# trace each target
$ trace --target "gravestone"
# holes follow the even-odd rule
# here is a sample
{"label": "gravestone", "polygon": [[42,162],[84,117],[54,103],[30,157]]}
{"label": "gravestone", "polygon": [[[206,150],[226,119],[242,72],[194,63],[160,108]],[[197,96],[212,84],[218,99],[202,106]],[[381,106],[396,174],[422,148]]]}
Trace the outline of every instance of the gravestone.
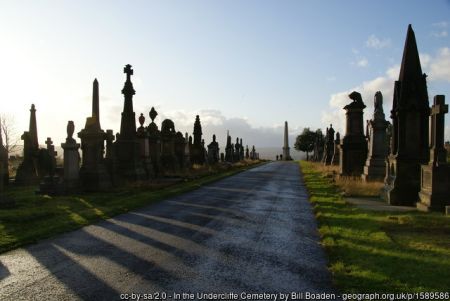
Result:
{"label": "gravestone", "polygon": [[0,163],[0,209],[12,208],[15,207],[15,200],[5,195],[4,191],[5,189],[4,181],[3,177],[5,173],[3,170],[4,168],[3,162],[1,160]]}
{"label": "gravestone", "polygon": [[340,167],[339,176],[361,176],[367,156],[367,143],[364,135],[363,124],[363,109],[366,107],[359,92],[354,91],[348,96],[353,101],[344,107],[346,111],[346,133],[342,140],[340,147]]}
{"label": "gravestone", "polygon": [[103,155],[105,146],[104,143],[107,138],[106,133],[101,128],[99,118],[99,101],[98,84],[97,80],[94,80],[93,88],[92,109],[92,116],[86,119],[85,127],[78,133],[78,137],[81,139],[82,161],[79,175],[82,189],[86,191],[103,191],[108,190],[112,187],[111,176],[108,172]]}
{"label": "gravestone", "polygon": [[[3,166],[3,168],[1,172],[2,176],[2,182],[5,186],[9,184],[9,168],[8,151],[4,144],[3,143],[3,132],[0,126],[0,162]],[[2,124],[0,119],[0,125],[1,125]]]}
{"label": "gravestone", "polygon": [[17,170],[15,179],[15,183],[20,185],[24,185],[39,184],[39,172],[38,174],[39,165],[38,167],[39,161],[38,159],[39,155],[39,147],[37,131],[36,114],[35,104],[31,104],[30,114],[29,131],[24,132],[21,138],[24,142],[23,155],[23,160],[19,166]]}
{"label": "gravestone", "polygon": [[193,136],[193,142],[191,154],[191,159],[192,163],[201,165],[205,163],[205,159],[204,161],[205,155],[204,146],[202,146],[202,129],[199,117],[199,115],[196,115],[196,118],[194,123]]}
{"label": "gravestone", "polygon": [[[256,152],[254,144],[252,147],[251,154],[250,153],[251,160],[256,160]],[[282,160],[281,154],[280,156],[280,160]]]}
{"label": "gravestone", "polygon": [[292,159],[290,155],[290,150],[288,136],[288,125],[287,121],[285,121],[284,132],[284,138],[283,153],[283,157],[285,161],[292,160]]}
{"label": "gravestone", "polygon": [[149,117],[151,118],[151,123],[147,127],[148,138],[149,146],[150,159],[152,163],[153,167],[154,174],[156,177],[162,174],[162,169],[160,157],[161,155],[161,134],[158,127],[154,121],[158,114],[156,110],[152,107],[149,113]]}
{"label": "gravestone", "polygon": [[175,153],[176,159],[177,157],[178,167],[179,169],[183,169],[186,167],[185,158],[185,151],[186,145],[185,138],[182,133],[178,131],[175,136],[174,147]]}
{"label": "gravestone", "polygon": [[190,146],[188,133],[186,131],[185,136],[185,147],[184,158],[184,162],[185,168],[190,169],[192,166],[192,164],[190,160]]}
{"label": "gravestone", "polygon": [[233,161],[236,162],[240,161],[240,152],[241,146],[239,142],[239,138],[236,138],[236,142],[234,146],[234,156]]}
{"label": "gravestone", "polygon": [[64,190],[68,192],[75,191],[79,188],[79,179],[80,161],[80,157],[79,150],[80,146],[73,137],[75,127],[73,121],[69,121],[67,125],[67,137],[64,143],[60,144],[64,151],[63,157],[64,161],[64,175],[63,180]]}
{"label": "gravestone", "polygon": [[444,212],[446,206],[450,206],[450,166],[447,162],[447,151],[444,146],[445,119],[444,118],[445,114],[448,113],[448,106],[445,102],[445,95],[436,95],[434,98],[434,103],[431,108],[430,121],[430,159],[427,165],[421,165],[421,189],[419,193],[419,201],[416,205],[419,210],[426,211],[434,210]]}
{"label": "gravestone", "polygon": [[242,141],[242,137],[240,140],[240,150],[239,157],[240,155],[240,160],[244,160],[245,159],[243,142]]}
{"label": "gravestone", "polygon": [[124,68],[123,72],[126,74],[126,80],[122,92],[124,96],[124,102],[123,111],[121,115],[121,122],[120,133],[116,139],[115,146],[116,171],[120,179],[131,181],[146,179],[146,173],[141,162],[140,149],[140,145],[137,137],[135,113],[133,110],[133,96],[136,94],[131,81],[131,77],[134,73],[131,65],[127,64]]}
{"label": "gravestone", "polygon": [[231,136],[229,135],[229,131],[227,131],[227,141],[225,149],[225,161],[228,162],[232,162],[233,160],[233,147],[231,141]]}
{"label": "gravestone", "polygon": [[143,167],[146,175],[146,178],[149,179],[154,177],[153,165],[151,161],[149,142],[148,138],[149,134],[144,126],[145,120],[145,116],[141,113],[138,119],[140,125],[138,129],[137,130],[137,137],[139,142],[140,148],[140,156],[142,164]]}
{"label": "gravestone", "polygon": [[161,164],[164,174],[173,174],[177,172],[179,168],[179,164],[175,152],[175,145],[176,133],[173,121],[169,119],[165,119],[162,123],[161,128]]}
{"label": "gravestone", "polygon": [[334,154],[334,134],[335,132],[333,128],[331,123],[329,129],[327,129],[327,133],[325,141],[324,156],[324,158],[323,163],[326,165],[331,165],[333,156]]}
{"label": "gravestone", "polygon": [[225,160],[225,155],[222,151],[222,153],[220,153],[220,158],[221,162],[224,162]]}
{"label": "gravestone", "polygon": [[246,159],[249,159],[250,157],[248,145],[246,145],[245,155]]}
{"label": "gravestone", "polygon": [[216,140],[216,136],[214,133],[213,137],[213,141],[208,145],[208,163],[210,164],[214,164],[218,163],[219,159],[219,145],[217,141]]}
{"label": "gravestone", "polygon": [[400,205],[415,206],[419,198],[421,171],[421,164],[427,164],[429,160],[428,139],[429,119],[429,105],[426,81],[426,75],[422,73],[419,55],[413,30],[409,24],[398,81],[395,81],[393,103],[391,114],[393,123],[391,152],[388,158],[383,197],[390,205]]}
{"label": "gravestone", "polygon": [[368,145],[368,156],[364,168],[364,172],[361,178],[365,181],[380,181],[384,180],[386,169],[387,145],[386,131],[389,123],[385,120],[385,116],[383,110],[383,97],[381,92],[377,91],[374,98],[374,109],[373,118],[368,123],[367,129]]}
{"label": "gravestone", "polygon": [[321,130],[319,128],[316,132],[316,137],[315,137],[313,153],[312,158],[313,161],[318,162],[322,160],[324,151],[324,147],[325,141]]}
{"label": "gravestone", "polygon": [[56,169],[56,157],[57,153],[53,144],[53,142],[49,136],[46,141],[47,149],[45,150],[41,150],[40,163],[42,171],[43,170],[42,174],[46,174],[39,185],[39,191],[36,193],[45,194],[57,194],[62,193],[62,188],[59,176],[55,175]]}
{"label": "gravestone", "polygon": [[340,134],[341,133],[337,132],[335,138],[333,147],[334,151],[333,150],[333,155],[331,163],[333,165],[339,165],[340,149]]}

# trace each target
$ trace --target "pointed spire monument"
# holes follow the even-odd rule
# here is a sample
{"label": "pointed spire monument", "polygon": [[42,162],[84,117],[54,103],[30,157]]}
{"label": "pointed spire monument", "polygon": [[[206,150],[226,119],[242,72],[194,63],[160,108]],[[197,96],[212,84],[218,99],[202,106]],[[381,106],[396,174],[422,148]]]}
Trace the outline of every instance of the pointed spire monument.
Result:
{"label": "pointed spire monument", "polygon": [[388,158],[385,181],[385,187],[383,196],[390,205],[414,205],[419,197],[421,172],[421,164],[427,164],[429,157],[428,145],[429,129],[429,122],[428,117],[430,112],[426,81],[426,74],[422,73],[416,41],[411,25],[409,24],[405,43],[399,78],[395,83],[391,116],[393,123],[391,143],[391,152]]}
{"label": "pointed spire monument", "polygon": [[288,136],[288,123],[289,122],[285,121],[284,132],[284,138],[283,155],[283,160],[287,161],[292,159],[290,155],[290,150]]}

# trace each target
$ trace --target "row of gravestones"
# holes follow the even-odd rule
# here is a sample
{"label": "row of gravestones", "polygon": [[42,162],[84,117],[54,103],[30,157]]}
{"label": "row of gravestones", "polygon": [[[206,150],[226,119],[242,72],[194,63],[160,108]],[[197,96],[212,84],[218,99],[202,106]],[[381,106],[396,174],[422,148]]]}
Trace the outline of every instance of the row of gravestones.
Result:
{"label": "row of gravestones", "polygon": [[[154,120],[158,114],[153,107],[149,113],[151,123],[144,127],[145,117],[141,113],[138,119],[140,126],[136,128],[135,116],[132,99],[135,92],[131,80],[133,72],[131,65],[125,65],[124,72],[127,76],[122,93],[124,97],[124,108],[122,113],[120,133],[113,135],[113,130],[102,130],[100,124],[99,97],[99,88],[97,78],[93,82],[92,116],[87,118],[85,126],[78,134],[81,144],[74,139],[75,126],[72,120],[68,122],[66,142],[61,144],[64,151],[64,165],[61,172],[57,173],[55,148],[50,138],[46,141],[47,149],[40,149],[38,143],[35,105],[31,105],[29,131],[21,135],[24,142],[23,159],[16,173],[15,183],[24,185],[40,183],[40,193],[66,193],[80,190],[89,191],[104,191],[128,181],[145,180],[157,177],[178,175],[194,165],[216,164],[220,161],[237,162],[245,158],[254,160],[259,158],[253,145],[251,153],[247,146],[245,151],[241,140],[237,139],[235,144],[231,144],[231,138],[227,132],[227,144],[225,153],[221,153],[215,134],[212,141],[206,148],[202,135],[202,129],[199,116],[197,114],[194,125],[193,138],[176,131],[172,120],[166,118],[159,129]],[[0,172],[5,184],[9,181],[9,175],[3,173],[8,170],[8,154],[0,142]],[[81,147],[82,157],[78,151]]]}
{"label": "row of gravestones", "polygon": [[419,210],[427,211],[431,210],[442,211],[450,206],[450,166],[447,162],[447,151],[444,145],[444,115],[449,111],[443,95],[436,95],[430,109],[426,81],[426,75],[422,71],[415,36],[410,24],[408,29],[399,77],[394,86],[393,106],[391,111],[392,127],[385,119],[382,106],[382,96],[380,91],[375,94],[373,118],[366,125],[366,136],[363,130],[363,110],[365,106],[359,93],[353,91],[349,96],[353,101],[345,107],[346,113],[346,134],[341,142],[338,134],[332,146],[334,131],[330,125],[325,142],[316,141],[314,156],[316,160],[321,156],[326,164],[336,162],[334,158],[339,154],[340,176],[361,176],[364,181],[384,180],[383,198],[391,205],[397,205],[416,206]]}

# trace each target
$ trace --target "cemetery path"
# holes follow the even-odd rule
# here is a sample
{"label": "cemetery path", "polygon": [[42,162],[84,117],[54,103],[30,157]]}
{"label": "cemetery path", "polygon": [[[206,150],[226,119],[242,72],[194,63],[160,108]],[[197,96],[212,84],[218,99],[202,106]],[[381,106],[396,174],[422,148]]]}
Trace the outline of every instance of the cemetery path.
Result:
{"label": "cemetery path", "polygon": [[156,292],[170,300],[176,297],[175,293],[199,292],[236,293],[241,300],[240,292],[255,293],[333,292],[324,253],[318,242],[317,226],[297,164],[292,162],[272,162],[150,206],[20,249],[0,255],[0,300],[119,300],[123,293],[148,294]]}

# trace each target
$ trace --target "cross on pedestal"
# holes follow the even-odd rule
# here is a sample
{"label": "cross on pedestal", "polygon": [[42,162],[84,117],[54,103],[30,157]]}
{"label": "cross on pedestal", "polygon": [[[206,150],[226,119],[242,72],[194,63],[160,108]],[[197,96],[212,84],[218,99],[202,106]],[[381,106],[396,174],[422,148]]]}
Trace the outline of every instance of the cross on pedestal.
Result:
{"label": "cross on pedestal", "polygon": [[131,65],[129,64],[127,64],[124,68],[124,73],[127,74],[127,81],[130,81],[130,76],[133,75],[133,70]]}
{"label": "cross on pedestal", "polygon": [[47,149],[49,149],[53,144],[53,142],[49,136],[45,142],[46,146],[47,144]]}

